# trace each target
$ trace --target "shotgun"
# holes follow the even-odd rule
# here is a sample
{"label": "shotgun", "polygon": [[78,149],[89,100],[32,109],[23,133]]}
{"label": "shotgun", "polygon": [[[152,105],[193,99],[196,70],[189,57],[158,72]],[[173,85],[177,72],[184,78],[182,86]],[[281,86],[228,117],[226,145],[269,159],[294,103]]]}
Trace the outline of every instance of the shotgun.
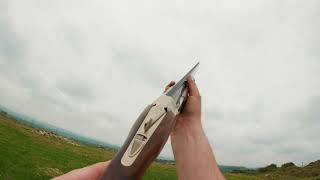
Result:
{"label": "shotgun", "polygon": [[166,142],[175,124],[175,118],[182,110],[188,95],[187,76],[194,76],[199,65],[198,62],[185,76],[151,104],[146,107],[137,119],[132,127],[126,140],[118,152],[113,158],[101,178],[101,180],[140,180],[146,170],[152,162],[159,154]]}

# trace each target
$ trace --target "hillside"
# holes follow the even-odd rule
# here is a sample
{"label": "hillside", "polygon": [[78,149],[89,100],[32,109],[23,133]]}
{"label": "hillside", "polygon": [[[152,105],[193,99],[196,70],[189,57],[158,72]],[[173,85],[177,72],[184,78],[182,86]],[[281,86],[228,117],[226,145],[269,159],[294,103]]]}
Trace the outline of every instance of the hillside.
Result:
{"label": "hillside", "polygon": [[[35,128],[18,123],[14,118],[3,113],[0,113],[0,179],[48,179],[65,173],[71,170],[93,164],[94,163],[109,160],[114,156],[116,150],[97,147],[99,146],[88,145],[60,136],[54,133]],[[226,173],[225,175],[228,180],[251,180],[274,179],[291,179],[295,180],[310,179],[319,179],[320,161],[316,161],[303,168],[288,166],[265,171],[254,171],[241,167],[233,167],[236,173]],[[143,179],[153,179],[157,180],[168,179],[177,179],[175,169],[174,162],[162,160],[153,163],[146,173]],[[230,166],[222,167],[222,170],[230,171]],[[238,172],[239,168],[244,171]]]}
{"label": "hillside", "polygon": [[[0,179],[13,179],[17,180],[36,179],[48,179],[65,173],[74,169],[79,168],[99,162],[103,161],[110,160],[115,153],[113,150],[104,149],[79,143],[48,132],[26,126],[16,122],[10,117],[0,113]],[[169,179],[176,179],[175,168],[171,165],[165,165],[158,163],[153,163],[146,173],[143,179],[156,179],[160,180]]]}
{"label": "hillside", "polygon": [[284,177],[287,177],[287,179],[299,179],[299,178],[303,179],[307,179],[320,180],[320,160],[314,162],[312,162],[306,166],[302,167],[298,167],[293,163],[292,162],[283,164],[281,167],[278,167],[274,164],[272,164],[263,168],[258,169],[258,173],[270,179],[280,179]]}

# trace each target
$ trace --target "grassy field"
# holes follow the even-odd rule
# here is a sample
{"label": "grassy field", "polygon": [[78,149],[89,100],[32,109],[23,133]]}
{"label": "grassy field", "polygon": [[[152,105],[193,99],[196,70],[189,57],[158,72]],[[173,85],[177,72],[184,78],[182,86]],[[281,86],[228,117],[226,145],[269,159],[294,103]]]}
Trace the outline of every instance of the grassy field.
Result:
{"label": "grassy field", "polygon": [[[45,134],[41,131],[15,122],[10,117],[0,114],[0,179],[8,180],[13,179],[17,180],[21,179],[25,180],[32,179],[48,179],[65,173],[71,170],[93,164],[93,163],[110,160],[116,152],[108,150],[77,143],[57,136],[53,136]],[[143,179],[168,180],[173,179],[177,179],[174,165],[171,165],[154,162],[145,174]],[[228,180],[253,180],[270,179],[263,176],[255,176],[240,174],[224,174]]]}
{"label": "grassy field", "polygon": [[[8,117],[0,114],[0,179],[48,179],[67,172],[74,169],[79,168],[102,161],[110,160],[114,154],[114,152],[95,147],[91,147],[87,145],[80,144],[70,141],[62,140],[54,136],[44,136],[37,130],[20,124],[13,121]],[[156,179],[160,180],[169,179],[176,179],[176,174],[174,166],[157,163],[153,163],[145,175],[144,179]]]}

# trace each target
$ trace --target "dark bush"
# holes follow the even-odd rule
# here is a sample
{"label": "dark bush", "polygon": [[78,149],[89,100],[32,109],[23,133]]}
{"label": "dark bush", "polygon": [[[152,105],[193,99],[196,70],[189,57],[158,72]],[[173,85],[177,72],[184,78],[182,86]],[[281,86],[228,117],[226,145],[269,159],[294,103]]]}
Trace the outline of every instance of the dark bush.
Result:
{"label": "dark bush", "polygon": [[263,168],[259,168],[258,171],[261,172],[269,172],[276,171],[278,169],[276,164],[271,164]]}
{"label": "dark bush", "polygon": [[293,162],[289,162],[284,164],[280,167],[283,168],[296,167],[296,166]]}

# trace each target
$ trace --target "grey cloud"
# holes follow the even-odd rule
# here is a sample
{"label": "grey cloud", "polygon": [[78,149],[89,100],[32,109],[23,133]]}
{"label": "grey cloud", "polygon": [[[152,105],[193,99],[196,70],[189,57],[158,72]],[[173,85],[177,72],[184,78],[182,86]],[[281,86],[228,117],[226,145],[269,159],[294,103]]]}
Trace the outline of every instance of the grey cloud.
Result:
{"label": "grey cloud", "polygon": [[[101,113],[97,114],[98,117],[104,119],[102,120],[114,123],[120,123],[118,122],[123,121],[118,117],[117,117],[114,115],[107,112],[99,112]],[[107,108],[106,111],[108,110]]]}
{"label": "grey cloud", "polygon": [[290,147],[283,146],[279,147],[273,147],[273,152],[274,152],[287,155],[294,154],[301,154],[305,152],[305,149],[304,149],[300,147]]}
{"label": "grey cloud", "polygon": [[154,66],[148,62],[152,59],[152,55],[150,53],[146,52],[145,53],[143,49],[124,47],[126,48],[114,49],[113,58],[114,56],[113,62],[118,65],[122,70],[123,68],[123,72],[129,72],[137,75],[137,79],[141,78],[146,81],[150,85],[155,87],[159,87],[159,85],[167,83],[164,79],[165,79],[162,74],[165,72],[161,72],[158,67]]}
{"label": "grey cloud", "polygon": [[69,96],[75,100],[81,100],[87,102],[91,102],[96,98],[95,95],[94,91],[91,89],[90,85],[80,80],[75,78],[69,77],[70,78],[57,82],[57,87],[60,91]]}
{"label": "grey cloud", "polygon": [[301,118],[300,120],[303,126],[304,125],[308,127],[311,126],[315,126],[319,125],[318,127],[320,127],[320,101],[320,97],[313,97],[310,103],[307,104],[304,109],[303,112],[301,112],[300,116],[297,116]]}
{"label": "grey cloud", "polygon": [[283,134],[279,136],[278,134],[274,135],[275,134],[269,134],[265,137],[249,137],[249,138],[253,143],[258,145],[269,146],[269,147],[274,146],[278,146],[284,142],[285,142],[289,139],[291,138],[289,137],[284,137],[287,135]]}
{"label": "grey cloud", "polygon": [[[288,119],[293,122],[296,126],[296,131],[300,132],[305,132],[305,141],[312,142],[317,139],[318,139],[319,130],[320,126],[320,98],[319,96],[315,96],[307,103],[306,103],[304,107],[293,112],[288,116]],[[317,150],[320,150],[320,147],[318,147]]]}
{"label": "grey cloud", "polygon": [[204,109],[203,111],[206,115],[207,117],[213,120],[219,120],[223,119],[224,115],[224,113],[215,109]]}
{"label": "grey cloud", "polygon": [[[22,43],[17,36],[13,31],[10,26],[9,23],[6,22],[0,18],[0,54],[2,57],[2,59],[0,60],[4,61],[5,59],[5,62],[7,65],[14,62],[18,60],[22,57],[23,53]],[[0,68],[4,68],[3,64],[2,64]]]}
{"label": "grey cloud", "polygon": [[84,45],[82,40],[81,39],[81,35],[83,35],[79,32],[79,28],[70,25],[66,25],[60,30],[62,31],[62,35],[64,38],[69,44],[72,48],[72,50],[79,54],[83,55],[83,54],[85,51],[85,45]]}

